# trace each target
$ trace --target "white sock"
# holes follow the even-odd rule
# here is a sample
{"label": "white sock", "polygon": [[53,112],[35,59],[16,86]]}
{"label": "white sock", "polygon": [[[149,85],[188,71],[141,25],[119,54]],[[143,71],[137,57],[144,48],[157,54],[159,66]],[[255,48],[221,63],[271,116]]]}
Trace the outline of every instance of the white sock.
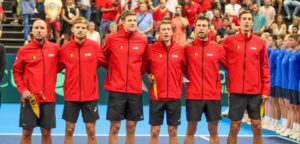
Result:
{"label": "white sock", "polygon": [[275,124],[277,128],[278,127],[280,126],[280,120],[275,120]]}
{"label": "white sock", "polygon": [[287,125],[287,119],[283,119],[283,124],[281,125],[285,125],[283,126]]}
{"label": "white sock", "polygon": [[269,118],[271,118],[269,116],[265,116],[265,119],[264,120],[266,123],[269,122]]}
{"label": "white sock", "polygon": [[296,124],[296,131],[299,132],[300,132],[300,124],[298,124],[300,123]]}
{"label": "white sock", "polygon": [[268,116],[264,116],[263,120],[264,124],[267,120]]}
{"label": "white sock", "polygon": [[292,126],[292,128],[293,126],[292,131],[295,132],[297,128],[297,123],[294,122]]}
{"label": "white sock", "polygon": [[272,122],[272,121],[271,117],[268,117],[266,121],[267,123],[271,124]]}
{"label": "white sock", "polygon": [[276,122],[276,120],[272,118],[271,119],[271,126],[274,126]]}

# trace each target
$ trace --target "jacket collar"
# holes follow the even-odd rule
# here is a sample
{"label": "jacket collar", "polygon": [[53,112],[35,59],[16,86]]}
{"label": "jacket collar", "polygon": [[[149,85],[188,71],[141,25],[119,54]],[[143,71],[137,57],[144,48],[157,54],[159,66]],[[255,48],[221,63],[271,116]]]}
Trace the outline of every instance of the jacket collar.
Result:
{"label": "jacket collar", "polygon": [[32,46],[36,48],[43,48],[46,43],[48,42],[47,39],[43,39],[45,40],[41,43],[43,44],[38,43],[34,38],[32,38],[30,44]]}
{"label": "jacket collar", "polygon": [[171,40],[171,44],[168,46],[166,46],[160,38],[159,38],[156,43],[158,45],[158,49],[160,49],[164,51],[170,51],[173,47],[175,44],[175,42],[172,38]]}
{"label": "jacket collar", "polygon": [[77,46],[80,47],[86,43],[87,41],[87,40],[86,36],[81,44],[78,44],[75,40],[74,35],[72,36],[70,42],[71,40],[72,44]]}
{"label": "jacket collar", "polygon": [[202,45],[206,46],[211,42],[208,40],[204,40],[204,41],[200,39],[197,38],[193,43],[193,44],[197,46],[202,46]]}
{"label": "jacket collar", "polygon": [[251,39],[254,34],[252,30],[251,29],[250,36],[246,35],[248,34],[243,34],[239,29],[239,33],[237,34],[238,36],[238,38],[240,38],[244,40],[248,40]]}
{"label": "jacket collar", "polygon": [[126,33],[125,28],[122,28],[119,30],[119,34],[125,37],[130,37],[135,36],[137,32],[133,32],[129,33],[131,32],[127,32]]}

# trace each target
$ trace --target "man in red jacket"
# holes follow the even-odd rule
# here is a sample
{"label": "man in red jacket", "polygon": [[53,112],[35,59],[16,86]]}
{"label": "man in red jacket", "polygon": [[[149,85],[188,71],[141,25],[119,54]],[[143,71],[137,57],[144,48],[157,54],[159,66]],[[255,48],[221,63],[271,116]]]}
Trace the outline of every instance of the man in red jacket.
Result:
{"label": "man in red jacket", "polygon": [[97,102],[99,98],[97,69],[100,65],[104,66],[106,62],[103,52],[100,47],[100,45],[86,38],[86,34],[87,30],[88,22],[85,18],[81,17],[76,19],[72,28],[72,32],[74,36],[71,40],[63,45],[60,50],[59,65],[59,71],[65,69],[64,96],[65,101],[62,119],[66,120],[65,143],[73,143],[73,135],[76,123],[79,115],[79,112],[81,109],[83,120],[85,122],[88,138],[88,144],[96,144],[95,128],[96,120],[99,119],[98,108]]}
{"label": "man in red jacket", "polygon": [[181,107],[182,85],[182,79],[185,63],[184,48],[172,40],[173,30],[172,25],[170,21],[163,21],[158,25],[158,30],[159,38],[157,42],[149,46],[145,55],[145,59],[143,63],[142,71],[147,71],[151,75],[153,83],[150,88],[150,110],[149,108],[150,117],[149,122],[151,126],[151,131],[150,144],[158,143],[158,138],[161,126],[163,122],[164,116],[165,111],[167,115],[168,132],[169,136],[169,144],[178,143],[177,132],[177,127],[181,122]]}
{"label": "man in red jacket", "polygon": [[[56,127],[55,116],[55,87],[57,75],[58,51],[59,47],[55,44],[47,41],[46,39],[47,33],[47,29],[46,24],[43,20],[38,20],[33,23],[32,31],[33,37],[30,43],[20,48],[17,53],[16,59],[13,66],[13,72],[14,80],[17,86],[17,89],[21,95],[21,102],[20,119],[19,126],[23,128],[21,143],[32,143],[31,140],[33,129],[34,127],[39,126],[41,127],[42,139],[41,143],[51,143],[51,129]],[[37,101],[40,101],[39,112],[40,110],[40,117],[36,116],[31,107],[29,100],[32,97],[36,97]]]}
{"label": "man in red jacket", "polygon": [[224,40],[222,44],[225,49],[226,53],[226,59],[228,74],[228,90],[230,94],[229,117],[231,120],[231,125],[229,134],[228,139],[228,143],[233,144],[237,143],[237,136],[240,128],[241,120],[246,109],[251,120],[251,124],[253,131],[253,143],[258,144],[262,144],[261,122],[260,111],[261,97],[263,103],[268,97],[270,89],[268,57],[266,47],[264,40],[257,36],[253,34],[252,30],[253,22],[253,15],[248,11],[244,11],[239,14],[240,30],[238,34],[230,36]]}
{"label": "man in red jacket", "polygon": [[218,130],[217,131],[218,122],[221,117],[221,86],[219,70],[219,62],[225,67],[225,51],[222,46],[213,41],[209,41],[208,34],[210,30],[210,26],[209,19],[205,17],[201,16],[196,19],[195,28],[195,32],[197,36],[196,40],[193,42],[191,47],[186,47],[185,52],[187,64],[186,69],[186,75],[190,82],[186,84],[186,112],[188,124],[187,129],[185,140],[185,144],[194,144],[194,135],[196,131],[198,121],[201,121],[202,113],[204,113],[206,117],[208,123],[208,127],[210,135],[210,143],[219,143]]}
{"label": "man in red jacket", "polygon": [[143,59],[143,55],[145,51],[147,44],[147,39],[136,32],[137,28],[137,18],[135,13],[131,11],[126,11],[122,13],[121,18],[123,22],[124,28],[120,29],[120,31],[114,34],[109,35],[106,39],[104,47],[104,51],[108,62],[108,66],[106,78],[104,84],[104,89],[109,91],[108,105],[107,114],[107,120],[110,120],[109,144],[118,144],[118,134],[121,123],[121,120],[126,119],[126,143],[134,144],[135,138],[135,130],[137,121],[144,119],[143,115],[142,94],[142,78],[141,67]]}

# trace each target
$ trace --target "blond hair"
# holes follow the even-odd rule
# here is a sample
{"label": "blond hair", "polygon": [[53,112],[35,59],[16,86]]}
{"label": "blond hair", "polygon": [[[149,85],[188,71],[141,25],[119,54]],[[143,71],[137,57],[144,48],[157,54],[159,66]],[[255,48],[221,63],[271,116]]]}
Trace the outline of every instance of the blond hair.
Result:
{"label": "blond hair", "polygon": [[271,33],[265,32],[261,34],[261,37],[267,39],[272,36],[269,34]]}
{"label": "blond hair", "polygon": [[76,18],[73,24],[73,25],[78,24],[84,24],[88,26],[89,23],[88,20],[87,20],[83,17],[79,17],[77,18]]}

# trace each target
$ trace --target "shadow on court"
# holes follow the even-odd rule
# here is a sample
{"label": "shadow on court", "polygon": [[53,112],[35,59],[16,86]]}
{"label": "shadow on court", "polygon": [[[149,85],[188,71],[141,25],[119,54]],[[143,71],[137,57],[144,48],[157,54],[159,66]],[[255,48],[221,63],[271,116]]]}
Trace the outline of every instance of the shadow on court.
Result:
{"label": "shadow on court", "polygon": [[[266,144],[296,144],[298,143],[278,136],[267,136],[263,138],[263,143]],[[0,144],[15,144],[20,143],[21,136],[19,135],[1,135],[0,138]],[[83,135],[76,135],[78,136],[74,136],[74,144],[85,144],[87,141],[87,136]],[[196,136],[195,139],[195,144],[209,144],[208,139],[209,141],[209,136]],[[252,144],[252,137],[250,136],[239,136],[238,140],[238,144]],[[137,136],[136,139],[136,144],[148,144],[149,142],[149,136]],[[64,139],[64,135],[53,135],[52,138],[52,143],[55,144],[62,144]],[[108,142],[108,137],[106,136],[97,136],[97,140],[99,144],[107,144]],[[34,135],[32,139],[33,144],[39,144],[40,142],[41,136],[39,135]],[[168,142],[168,137],[166,136],[160,136],[159,141],[160,144],[167,144]],[[221,136],[220,139],[220,143],[222,144],[226,144],[227,138],[226,136]],[[125,142],[125,136],[119,136],[119,144],[124,144]],[[183,144],[184,140],[184,136],[180,136],[178,137],[179,141],[179,144]]]}

